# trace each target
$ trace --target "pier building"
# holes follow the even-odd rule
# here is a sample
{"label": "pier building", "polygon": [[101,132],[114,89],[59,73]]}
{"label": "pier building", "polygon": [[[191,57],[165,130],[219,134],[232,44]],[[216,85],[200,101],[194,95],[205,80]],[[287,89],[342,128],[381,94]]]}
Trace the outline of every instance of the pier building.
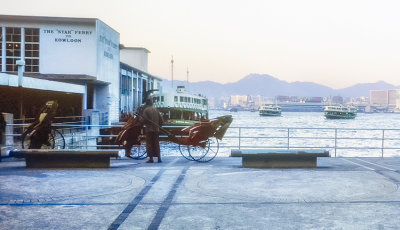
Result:
{"label": "pier building", "polygon": [[105,123],[119,122],[121,111],[131,112],[141,104],[141,95],[145,90],[154,88],[161,79],[147,73],[147,51],[143,48],[126,48],[120,45],[120,33],[97,18],[80,18],[0,15],[0,108],[1,112],[14,113],[14,118],[29,117],[35,116],[38,110],[46,100],[53,99],[58,100],[64,115],[83,115],[86,110],[96,110],[106,118]]}
{"label": "pier building", "polygon": [[162,79],[158,77],[152,75],[148,73],[148,54],[150,51],[145,48],[139,47],[125,47],[121,45],[120,54],[121,61],[120,66],[120,108],[123,113],[130,113],[135,112],[136,108],[141,105],[143,99],[143,95],[147,90],[156,89],[158,90],[161,89],[161,83]]}

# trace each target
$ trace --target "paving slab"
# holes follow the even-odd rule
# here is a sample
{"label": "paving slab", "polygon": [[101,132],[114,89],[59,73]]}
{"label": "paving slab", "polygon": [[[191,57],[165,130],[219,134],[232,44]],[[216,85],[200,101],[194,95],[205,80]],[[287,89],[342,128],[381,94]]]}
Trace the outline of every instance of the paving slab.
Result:
{"label": "paving slab", "polygon": [[163,163],[147,164],[145,160],[113,159],[109,169],[26,169],[24,160],[13,158],[3,158],[0,164],[0,229],[400,229],[400,192],[398,188],[400,184],[400,158],[318,158],[317,168],[307,169],[261,169],[241,168],[241,158],[218,157],[207,163],[192,162],[180,157],[164,157]]}

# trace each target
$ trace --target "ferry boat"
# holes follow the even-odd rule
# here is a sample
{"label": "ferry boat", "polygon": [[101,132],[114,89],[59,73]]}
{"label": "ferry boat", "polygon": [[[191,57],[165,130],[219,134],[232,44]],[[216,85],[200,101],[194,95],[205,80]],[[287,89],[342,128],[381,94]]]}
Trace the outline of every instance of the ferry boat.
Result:
{"label": "ferry boat", "polygon": [[356,107],[352,106],[346,106],[341,105],[337,106],[327,106],[324,108],[325,116],[328,119],[351,119],[355,118],[357,114],[357,110]]}
{"label": "ferry boat", "polygon": [[261,105],[259,109],[259,115],[262,116],[281,116],[281,107],[277,105]]}
{"label": "ferry boat", "polygon": [[193,94],[186,92],[185,87],[183,86],[177,86],[176,91],[168,92],[154,92],[151,96],[154,102],[154,106],[159,110],[163,117],[165,127],[166,126],[189,126],[199,121],[208,119],[208,100],[206,97],[199,94]]}

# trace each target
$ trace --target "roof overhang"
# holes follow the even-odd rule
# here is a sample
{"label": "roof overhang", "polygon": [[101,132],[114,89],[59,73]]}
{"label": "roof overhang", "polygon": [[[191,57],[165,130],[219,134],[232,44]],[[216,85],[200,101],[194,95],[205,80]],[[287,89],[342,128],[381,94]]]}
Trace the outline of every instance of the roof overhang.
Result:
{"label": "roof overhang", "polygon": [[96,77],[88,75],[78,74],[45,74],[29,73],[25,73],[25,76],[40,79],[55,81],[70,83],[84,85],[85,83],[89,83],[101,85],[109,85],[110,83],[108,82],[97,80]]}
{"label": "roof overhang", "polygon": [[[22,79],[22,83],[21,87],[24,88],[35,89],[40,90],[55,91],[68,93],[72,93],[85,94],[85,87],[84,85],[55,81],[48,80],[35,78],[31,77],[23,76]],[[19,77],[16,75],[8,74],[4,73],[0,73],[0,85],[12,87],[19,87]]]}

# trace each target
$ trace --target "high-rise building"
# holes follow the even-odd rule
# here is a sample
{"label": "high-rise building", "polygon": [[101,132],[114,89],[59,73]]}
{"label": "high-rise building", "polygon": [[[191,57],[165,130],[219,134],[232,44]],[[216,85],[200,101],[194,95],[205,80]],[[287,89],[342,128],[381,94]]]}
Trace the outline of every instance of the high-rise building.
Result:
{"label": "high-rise building", "polygon": [[246,107],[248,103],[248,99],[249,99],[247,95],[231,95],[230,98],[230,105],[233,106],[239,106]]}
{"label": "high-rise building", "polygon": [[388,90],[370,90],[370,104],[374,106],[387,106],[389,101],[388,94]]}
{"label": "high-rise building", "polygon": [[371,90],[370,93],[370,105],[373,106],[384,108],[389,111],[396,110],[400,109],[400,89],[395,89],[391,90]]}

